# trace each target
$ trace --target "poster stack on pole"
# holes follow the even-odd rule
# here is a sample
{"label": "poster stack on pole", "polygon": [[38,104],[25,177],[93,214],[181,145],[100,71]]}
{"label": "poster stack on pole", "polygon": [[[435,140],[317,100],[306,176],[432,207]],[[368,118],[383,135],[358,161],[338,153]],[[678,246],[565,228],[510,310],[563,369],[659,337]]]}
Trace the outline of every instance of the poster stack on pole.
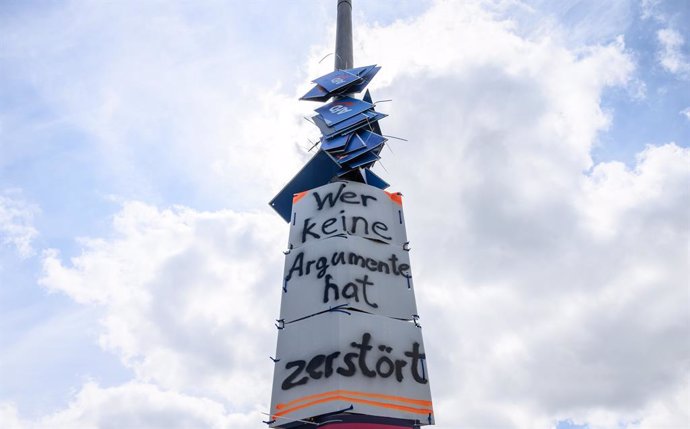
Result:
{"label": "poster stack on pole", "polygon": [[276,354],[269,426],[288,429],[319,427],[334,429],[380,429],[411,428],[434,423],[425,353],[418,319],[401,194],[384,191],[389,185],[370,171],[386,141],[378,125],[378,120],[386,116],[376,112],[368,92],[361,101],[352,96],[362,90],[379,70],[376,66],[352,68],[351,35],[351,0],[338,0],[338,29],[336,71],[313,81],[317,84],[303,99],[318,101],[335,100],[316,110],[314,121],[323,133],[319,152],[271,202],[271,206],[290,224],[289,244],[286,252]]}

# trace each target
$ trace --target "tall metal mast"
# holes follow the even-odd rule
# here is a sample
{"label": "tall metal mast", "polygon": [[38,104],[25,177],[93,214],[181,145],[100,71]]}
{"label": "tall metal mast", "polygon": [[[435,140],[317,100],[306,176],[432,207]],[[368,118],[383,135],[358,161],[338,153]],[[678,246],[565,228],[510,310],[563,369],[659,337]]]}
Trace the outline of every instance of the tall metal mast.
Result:
{"label": "tall metal mast", "polygon": [[349,69],[354,67],[353,54],[352,21],[352,0],[338,0],[337,7],[337,20],[336,39],[335,62],[335,70]]}
{"label": "tall metal mast", "polygon": [[352,0],[337,0],[337,21],[334,71],[312,81],[316,85],[300,99],[328,103],[316,109],[312,120],[322,133],[320,149],[270,203],[290,227],[282,284],[281,301],[273,382],[269,427],[277,429],[416,429],[434,422],[422,335],[414,294],[407,235],[402,206],[402,194],[383,191],[390,185],[371,171],[386,140],[377,122],[387,116],[377,111],[368,90],[360,100],[357,96],[380,70],[377,64],[354,68],[352,26]]}

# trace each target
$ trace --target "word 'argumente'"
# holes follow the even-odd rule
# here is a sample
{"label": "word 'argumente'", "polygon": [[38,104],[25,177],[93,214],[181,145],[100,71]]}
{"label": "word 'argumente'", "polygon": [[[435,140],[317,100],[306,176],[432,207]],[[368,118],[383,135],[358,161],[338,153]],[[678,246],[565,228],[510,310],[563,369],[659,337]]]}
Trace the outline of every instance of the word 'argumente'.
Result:
{"label": "word 'argumente'", "polygon": [[348,265],[359,266],[372,272],[376,272],[406,277],[410,276],[409,271],[410,267],[407,263],[398,264],[399,258],[393,253],[386,261],[363,256],[353,252],[336,251],[331,254],[330,258],[326,256],[321,256],[315,259],[304,261],[304,251],[300,251],[295,258],[285,279],[286,281],[290,281],[295,273],[299,277],[310,275],[313,269],[319,279],[323,277],[331,266]]}

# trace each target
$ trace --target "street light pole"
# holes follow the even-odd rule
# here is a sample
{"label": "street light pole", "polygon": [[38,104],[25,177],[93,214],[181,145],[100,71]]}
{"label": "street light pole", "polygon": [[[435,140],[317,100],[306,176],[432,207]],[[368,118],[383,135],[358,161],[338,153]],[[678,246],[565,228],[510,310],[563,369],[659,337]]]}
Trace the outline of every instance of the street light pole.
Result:
{"label": "street light pole", "polygon": [[337,7],[336,49],[335,50],[335,70],[349,69],[354,67],[353,54],[352,23],[352,0],[338,0]]}

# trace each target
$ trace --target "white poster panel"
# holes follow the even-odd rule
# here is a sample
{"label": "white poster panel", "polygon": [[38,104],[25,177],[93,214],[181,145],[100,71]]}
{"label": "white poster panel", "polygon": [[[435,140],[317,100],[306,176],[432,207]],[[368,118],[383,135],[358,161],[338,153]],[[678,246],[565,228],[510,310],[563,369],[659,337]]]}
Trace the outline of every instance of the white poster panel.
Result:
{"label": "white poster panel", "polygon": [[387,243],[402,245],[407,242],[401,195],[396,193],[388,193],[375,187],[357,182],[338,181],[296,195],[293,199],[293,210],[290,229],[289,248],[296,248],[317,240],[336,235],[352,235],[370,238]]}
{"label": "white poster panel", "polygon": [[412,420],[417,420],[422,424],[433,424],[433,412],[421,329],[412,323],[368,314],[353,312],[349,314],[331,312],[287,325],[279,331],[271,407],[272,427],[286,425],[292,421],[345,410],[352,413]]}
{"label": "white poster panel", "polygon": [[286,323],[339,306],[345,306],[374,314],[409,320],[413,319],[417,313],[408,252],[399,247],[355,236],[335,236],[329,238],[318,240],[292,250],[286,256],[280,318]]}

